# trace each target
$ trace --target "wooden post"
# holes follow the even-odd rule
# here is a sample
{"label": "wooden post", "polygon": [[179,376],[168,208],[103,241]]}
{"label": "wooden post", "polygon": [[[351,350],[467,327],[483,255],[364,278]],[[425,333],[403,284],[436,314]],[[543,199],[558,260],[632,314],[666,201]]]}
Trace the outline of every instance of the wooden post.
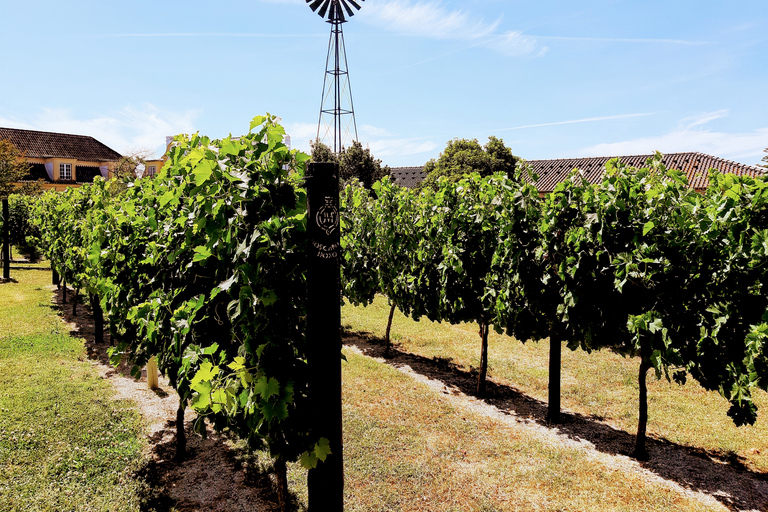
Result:
{"label": "wooden post", "polygon": [[309,391],[312,405],[313,433],[328,440],[330,444],[331,454],[308,473],[308,503],[310,512],[343,512],[344,506],[343,485],[343,463],[341,381],[341,348],[340,269],[339,265],[340,245],[338,163],[309,163],[306,176],[308,232],[309,239],[307,269],[307,330]]}
{"label": "wooden post", "polygon": [[2,213],[3,221],[2,246],[3,278],[6,280],[10,280],[10,219],[8,197],[2,198]]}
{"label": "wooden post", "polygon": [[153,355],[148,362],[146,367],[147,375],[147,379],[148,389],[153,390],[159,388],[157,362],[155,357]]}

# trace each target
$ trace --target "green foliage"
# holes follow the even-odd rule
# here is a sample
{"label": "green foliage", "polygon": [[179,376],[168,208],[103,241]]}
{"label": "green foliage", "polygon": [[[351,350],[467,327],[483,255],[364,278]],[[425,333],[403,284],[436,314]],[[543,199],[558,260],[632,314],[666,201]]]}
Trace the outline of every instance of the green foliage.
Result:
{"label": "green foliage", "polygon": [[97,261],[90,262],[93,241],[99,228],[90,222],[93,216],[101,216],[115,186],[115,181],[108,182],[97,176],[93,183],[85,184],[80,187],[69,187],[61,192],[50,190],[36,199],[31,218],[31,223],[37,231],[31,240],[41,249],[51,263],[52,268],[58,272],[64,281],[79,289],[92,293],[97,293]]}
{"label": "green foliage", "polygon": [[373,184],[389,174],[389,168],[386,166],[382,167],[380,159],[375,159],[371,153],[370,148],[364,148],[360,142],[354,141],[351,146],[347,148],[339,155],[340,171],[340,182],[345,183],[354,178],[358,179],[364,187],[370,189]]}
{"label": "green foliage", "polygon": [[[606,347],[624,355],[638,355],[662,377],[682,383],[689,374],[707,388],[717,390],[732,404],[729,414],[737,424],[754,423],[756,411],[749,390],[757,386],[768,390],[768,294],[768,189],[765,179],[713,174],[710,188],[703,197],[690,188],[681,172],[664,168],[659,153],[638,170],[611,160],[603,182],[592,186],[576,171],[541,200],[533,188],[499,175],[453,179],[440,178],[420,192],[395,187],[386,179],[374,187],[375,199],[358,187],[348,187],[344,194],[343,275],[345,297],[354,304],[368,304],[379,291],[409,316],[459,322],[484,319],[522,340],[559,334],[571,349],[595,350]],[[455,141],[445,153],[452,157],[465,151],[480,159],[477,142]],[[453,158],[460,170],[461,158]]]}
{"label": "green foliage", "polygon": [[[37,258],[38,251],[34,244],[34,240],[40,237],[37,229],[31,222],[30,218],[37,197],[25,195],[14,194],[9,196],[9,232],[10,236],[9,243],[13,246],[21,253],[27,255],[32,261]],[[0,219],[0,226],[3,225],[2,219]]]}
{"label": "green foliage", "polygon": [[161,172],[152,180],[139,180],[126,187],[101,180],[54,198],[43,196],[37,216],[45,249],[55,266],[73,284],[97,292],[119,343],[112,353],[114,362],[126,357],[137,372],[153,355],[183,400],[217,428],[229,427],[254,447],[265,443],[274,457],[296,461],[303,453],[316,453],[320,440],[312,434],[308,416],[305,344],[305,307],[306,195],[301,183],[308,156],[288,149],[282,142],[285,132],[272,115],[255,117],[248,135],[215,140],[199,135],[178,137]]}
{"label": "green foliage", "polygon": [[[342,190],[340,198],[340,217],[342,257],[340,258],[342,295],[355,305],[366,305],[371,303],[376,293],[380,291],[379,278],[380,267],[383,257],[377,246],[376,230],[377,226],[373,208],[380,203],[374,202],[369,190],[362,186],[356,179]],[[392,218],[387,216],[387,220]]]}
{"label": "green foliage", "polygon": [[452,181],[457,181],[466,175],[473,173],[479,173],[481,177],[485,177],[500,173],[511,179],[515,178],[515,169],[518,158],[512,155],[510,148],[506,147],[501,139],[491,136],[485,146],[481,146],[476,139],[454,139],[448,142],[446,147],[437,160],[431,160],[426,164],[424,169],[427,174],[422,186],[435,188],[439,178],[444,177]]}
{"label": "green foliage", "polygon": [[355,179],[361,183],[366,189],[371,189],[374,183],[389,175],[390,170],[388,166],[381,167],[381,160],[374,158],[369,148],[364,148],[360,142],[354,140],[350,147],[345,148],[337,155],[332,152],[328,146],[317,140],[311,142],[312,162],[334,162],[339,164],[340,171],[340,183],[341,187]]}
{"label": "green foliage", "polygon": [[342,279],[345,297],[354,304],[369,304],[376,292],[384,293],[400,310],[416,319],[426,316],[431,320],[447,320],[453,323],[476,321],[481,324],[481,337],[485,346],[488,326],[499,318],[495,308],[508,303],[498,301],[499,276],[493,268],[499,269],[496,254],[499,244],[519,234],[530,244],[529,234],[536,231],[535,205],[537,201],[535,189],[527,185],[521,189],[503,174],[482,178],[476,172],[456,182],[443,178],[438,181],[437,190],[426,189],[422,192],[399,187],[386,178],[374,185],[375,200],[360,186],[348,186],[342,197],[342,246],[345,252],[342,268]]}
{"label": "green foliage", "polygon": [[768,230],[768,185],[765,178],[754,178],[715,174],[710,177],[710,186],[697,212],[697,233],[701,240],[701,248],[691,260],[691,272],[700,274],[703,285],[699,291],[702,297],[701,323],[695,345],[690,349],[696,356],[692,374],[705,388],[717,390],[732,403],[729,414],[737,424],[755,422],[756,408],[751,399],[750,389],[755,386],[768,390],[768,364],[765,333],[768,329],[768,300],[766,296],[768,253],[765,243]]}
{"label": "green foliage", "polygon": [[0,139],[0,199],[7,199],[14,189],[14,183],[21,181],[27,175],[30,165],[23,159],[24,155],[8,140]]}
{"label": "green foliage", "polygon": [[339,163],[339,158],[331,149],[331,148],[319,140],[314,140],[310,142],[311,161],[317,163],[326,163],[330,162],[335,163]]}

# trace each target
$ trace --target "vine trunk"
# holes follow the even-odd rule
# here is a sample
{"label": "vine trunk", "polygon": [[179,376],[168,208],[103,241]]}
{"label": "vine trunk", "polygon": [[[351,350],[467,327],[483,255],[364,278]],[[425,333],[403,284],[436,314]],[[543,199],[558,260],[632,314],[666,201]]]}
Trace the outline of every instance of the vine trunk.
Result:
{"label": "vine trunk", "polygon": [[562,338],[560,334],[556,329],[550,328],[550,347],[549,370],[548,403],[547,421],[550,423],[558,423],[560,420],[561,398],[561,369],[562,347]]}
{"label": "vine trunk", "polygon": [[636,438],[636,444],[633,456],[639,460],[648,460],[649,456],[646,447],[646,437],[648,414],[647,383],[647,374],[651,367],[651,349],[649,340],[643,339],[641,342],[641,360],[638,377],[639,391],[639,413],[638,426]]}

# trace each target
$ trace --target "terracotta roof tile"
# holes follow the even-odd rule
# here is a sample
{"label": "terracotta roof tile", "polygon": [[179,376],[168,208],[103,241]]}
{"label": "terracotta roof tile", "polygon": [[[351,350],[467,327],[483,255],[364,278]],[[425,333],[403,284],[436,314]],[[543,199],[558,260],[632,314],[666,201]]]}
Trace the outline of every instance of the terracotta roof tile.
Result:
{"label": "terracotta roof tile", "polygon": [[421,165],[416,167],[398,167],[390,169],[390,176],[394,183],[400,186],[408,188],[413,188],[426,178],[426,173]]}
{"label": "terracotta roof tile", "polygon": [[0,139],[8,139],[29,158],[68,158],[82,161],[99,162],[116,161],[120,159],[121,155],[107,146],[92,137],[87,136],[8,128],[0,128]]}
{"label": "terracotta roof tile", "polygon": [[[542,160],[527,160],[538,177],[536,184],[541,194],[553,191],[556,185],[565,179],[574,168],[580,169],[590,183],[599,183],[602,179],[606,162],[612,158],[619,158],[622,163],[638,168],[644,166],[653,155],[634,155],[634,156],[600,157]],[[710,169],[715,169],[721,172],[754,177],[765,175],[767,169],[757,166],[752,166],[697,152],[663,154],[662,162],[667,168],[679,170],[685,174],[691,187],[697,190],[705,190],[708,185],[708,174]],[[391,169],[390,175],[396,184],[410,188],[417,186],[426,176],[423,167],[398,167]]]}
{"label": "terracotta roof tile", "polygon": [[[601,181],[607,161],[613,158],[619,158],[621,162],[633,167],[643,167],[652,155],[634,155],[635,156],[600,157],[546,160],[531,160],[527,161],[538,176],[536,184],[540,193],[547,193],[553,191],[556,185],[565,179],[572,170],[577,168],[583,172],[588,182],[595,183]],[[685,174],[691,187],[697,190],[705,190],[708,185],[708,174],[710,169],[715,169],[721,172],[754,177],[763,176],[767,170],[760,167],[747,165],[696,152],[672,153],[663,155],[662,163],[668,168],[679,170]]]}

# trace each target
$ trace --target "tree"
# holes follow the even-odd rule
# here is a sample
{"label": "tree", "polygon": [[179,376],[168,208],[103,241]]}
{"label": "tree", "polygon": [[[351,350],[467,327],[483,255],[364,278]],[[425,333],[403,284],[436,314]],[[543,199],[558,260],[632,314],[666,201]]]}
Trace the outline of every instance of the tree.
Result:
{"label": "tree", "polygon": [[362,183],[365,188],[370,189],[374,183],[378,181],[385,176],[389,175],[389,166],[381,167],[381,160],[373,157],[369,147],[363,148],[360,142],[354,141],[352,145],[344,150],[340,156],[340,181],[346,183],[352,178],[356,178]]}
{"label": "tree", "polygon": [[458,181],[464,176],[473,172],[478,172],[483,178],[500,172],[510,178],[514,178],[516,165],[519,159],[512,154],[511,149],[505,146],[502,139],[491,136],[488,142],[484,147],[475,139],[454,139],[448,142],[446,147],[437,160],[431,159],[425,166],[426,178],[423,182],[424,186],[436,187],[438,177],[445,176],[451,181]]}
{"label": "tree", "polygon": [[339,163],[339,158],[330,148],[318,139],[310,142],[311,162],[332,162]]}
{"label": "tree", "polygon": [[122,157],[117,163],[113,171],[114,176],[120,180],[132,180],[139,177],[139,168],[144,166],[145,162],[153,156],[153,150],[145,148],[135,148],[128,150],[127,154]]}
{"label": "tree", "polygon": [[3,221],[2,241],[3,279],[7,280],[10,279],[10,214],[8,198],[15,188],[15,183],[23,179],[29,173],[29,165],[24,159],[24,154],[17,149],[9,140],[0,139],[0,199],[2,202],[2,217]]}
{"label": "tree", "polygon": [[310,142],[311,148],[312,162],[337,162],[340,167],[340,184],[342,188],[354,178],[357,178],[366,189],[371,189],[373,184],[389,174],[390,170],[388,166],[381,167],[381,160],[373,157],[369,147],[364,148],[360,142],[354,141],[350,147],[344,148],[338,155],[333,153],[330,148],[318,140]]}
{"label": "tree", "polygon": [[[763,167],[764,167],[768,168],[768,155],[767,155],[762,158],[761,162],[765,162],[762,164],[758,164],[760,165]],[[768,148],[764,149],[765,154],[766,153],[768,153]]]}

